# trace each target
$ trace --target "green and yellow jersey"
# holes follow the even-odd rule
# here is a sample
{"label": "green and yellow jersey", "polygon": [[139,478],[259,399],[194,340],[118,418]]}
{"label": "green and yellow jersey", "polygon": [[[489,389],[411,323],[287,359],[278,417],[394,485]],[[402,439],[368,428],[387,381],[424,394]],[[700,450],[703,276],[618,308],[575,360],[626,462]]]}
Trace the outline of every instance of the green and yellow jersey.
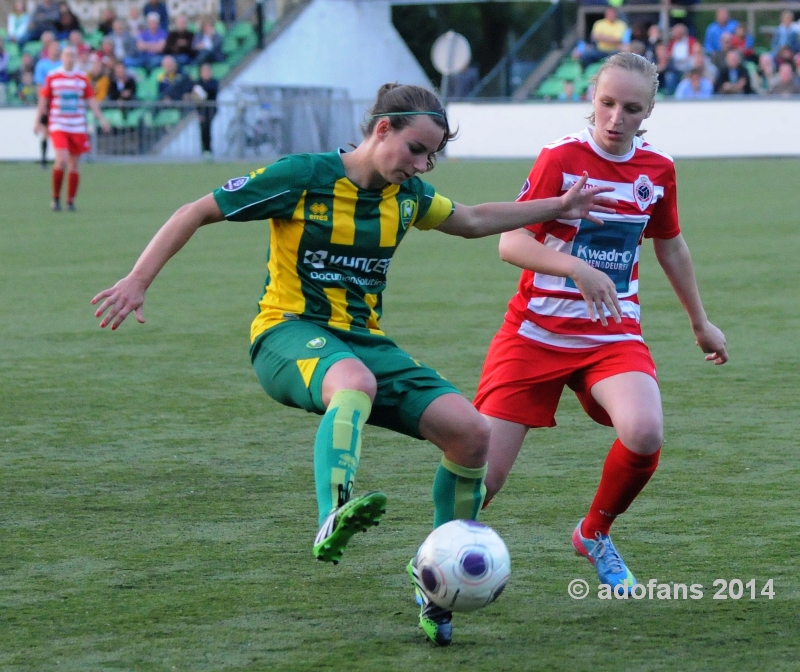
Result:
{"label": "green and yellow jersey", "polygon": [[391,257],[411,226],[426,230],[437,227],[449,217],[454,207],[452,201],[436,193],[432,186],[415,177],[397,185],[390,185],[380,190],[362,190],[347,178],[339,152],[289,156],[268,167],[231,180],[212,194],[226,219],[236,221],[271,219],[265,291],[259,303],[259,313],[251,325],[251,342],[271,327],[291,319],[301,319],[339,329],[382,334],[379,323],[382,312],[382,296]]}

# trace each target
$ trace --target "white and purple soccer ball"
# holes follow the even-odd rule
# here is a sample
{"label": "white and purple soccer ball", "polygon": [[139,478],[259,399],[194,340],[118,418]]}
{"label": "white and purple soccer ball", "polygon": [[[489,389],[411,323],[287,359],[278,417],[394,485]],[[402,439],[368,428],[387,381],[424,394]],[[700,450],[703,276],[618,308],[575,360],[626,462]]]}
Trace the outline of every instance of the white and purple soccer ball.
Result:
{"label": "white and purple soccer ball", "polygon": [[472,520],[454,520],[440,526],[430,534],[420,547],[416,559],[417,572],[425,592],[429,599],[442,608],[456,612],[469,612],[487,606],[501,594],[509,578],[511,566],[508,550],[502,539],[492,528]]}

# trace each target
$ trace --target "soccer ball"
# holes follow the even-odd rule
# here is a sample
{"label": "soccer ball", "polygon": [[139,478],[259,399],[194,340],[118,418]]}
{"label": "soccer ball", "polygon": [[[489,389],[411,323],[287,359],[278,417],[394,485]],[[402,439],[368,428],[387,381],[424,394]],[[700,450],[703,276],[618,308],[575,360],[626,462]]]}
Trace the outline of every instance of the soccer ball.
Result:
{"label": "soccer ball", "polygon": [[502,592],[510,576],[510,557],[506,545],[497,533],[488,526],[469,520],[453,520],[436,528],[423,543],[418,552],[415,563],[422,587],[428,598],[439,606],[450,611],[467,612],[482,608],[494,601]]}

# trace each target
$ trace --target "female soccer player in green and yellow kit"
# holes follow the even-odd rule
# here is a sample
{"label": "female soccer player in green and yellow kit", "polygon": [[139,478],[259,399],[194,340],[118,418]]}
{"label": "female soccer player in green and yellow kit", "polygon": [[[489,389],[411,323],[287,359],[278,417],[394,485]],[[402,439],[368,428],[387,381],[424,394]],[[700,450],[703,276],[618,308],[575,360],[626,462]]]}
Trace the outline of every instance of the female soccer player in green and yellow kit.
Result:
{"label": "female soccer player in green and yellow kit", "polygon": [[[435,157],[452,137],[444,108],[434,94],[420,87],[384,84],[367,118],[364,141],[353,151],[289,156],[266,168],[232,179],[216,191],[178,209],[156,234],[126,277],[93,298],[101,326],[116,329],[131,312],[144,323],[142,308],[146,290],[169,259],[182,248],[199,227],[225,219],[234,221],[271,220],[267,280],[251,332],[251,358],[261,385],[277,402],[323,415],[314,445],[314,467],[320,527],[312,548],[316,559],[338,563],[352,534],[378,524],[386,504],[386,496],[376,491],[353,497],[353,486],[360,459],[362,428],[367,422],[434,443],[444,454],[433,483],[434,526],[455,518],[476,519],[483,501],[489,433],[488,424],[452,384],[405,353],[381,331],[379,323],[388,266],[396,248],[411,227],[470,238],[496,234],[538,221],[595,217],[588,213],[609,213],[615,202],[598,195],[608,188],[585,188],[585,178],[560,197],[522,203],[493,203],[467,207],[450,201],[416,176],[433,168]],[[430,639],[441,646],[451,643],[451,613],[423,602],[419,623]]]}

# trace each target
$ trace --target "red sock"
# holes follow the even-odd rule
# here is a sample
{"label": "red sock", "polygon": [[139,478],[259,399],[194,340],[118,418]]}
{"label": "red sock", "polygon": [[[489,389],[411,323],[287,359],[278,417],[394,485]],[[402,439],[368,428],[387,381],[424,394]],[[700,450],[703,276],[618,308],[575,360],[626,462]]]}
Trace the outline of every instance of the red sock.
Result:
{"label": "red sock", "polygon": [[61,190],[63,182],[64,174],[64,170],[54,168],[52,172],[52,179],[53,199],[60,199]]}
{"label": "red sock", "polygon": [[68,177],[67,198],[67,203],[72,203],[77,193],[80,178],[80,174],[76,172],[70,172]]}
{"label": "red sock", "polygon": [[658,464],[661,449],[650,455],[642,455],[632,452],[618,438],[611,448],[605,462],[599,486],[589,511],[582,525],[582,535],[592,539],[597,531],[607,535],[615,518],[626,510],[650,479]]}

